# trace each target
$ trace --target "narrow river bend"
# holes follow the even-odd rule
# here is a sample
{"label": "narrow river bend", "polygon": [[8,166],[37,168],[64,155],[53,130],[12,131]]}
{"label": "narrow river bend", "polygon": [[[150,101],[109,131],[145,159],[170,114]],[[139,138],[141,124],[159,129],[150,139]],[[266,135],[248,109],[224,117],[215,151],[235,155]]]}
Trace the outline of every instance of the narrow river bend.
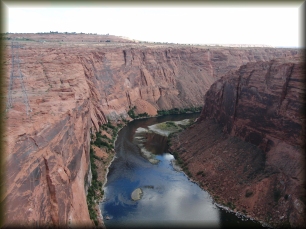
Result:
{"label": "narrow river bend", "polygon": [[[175,170],[172,165],[173,156],[167,152],[167,138],[160,136],[150,137],[150,141],[146,142],[146,148],[157,154],[156,159],[161,161],[157,164],[152,164],[140,154],[140,151],[137,145],[133,143],[133,136],[137,128],[142,127],[144,128],[157,123],[168,121],[178,121],[188,118],[197,118],[199,113],[194,114],[172,115],[167,116],[137,120],[130,123],[119,132],[117,140],[115,144],[116,157],[110,167],[107,178],[107,182],[104,188],[104,199],[100,206],[104,221],[107,228],[120,227],[138,227],[167,228],[171,227],[186,228],[210,228],[241,227],[247,228],[254,227],[258,228],[260,225],[249,220],[238,218],[235,214],[229,213],[217,207],[208,193],[200,188],[198,185],[190,181],[184,173]],[[135,201],[131,197],[132,192],[138,188],[142,190],[141,199]]]}

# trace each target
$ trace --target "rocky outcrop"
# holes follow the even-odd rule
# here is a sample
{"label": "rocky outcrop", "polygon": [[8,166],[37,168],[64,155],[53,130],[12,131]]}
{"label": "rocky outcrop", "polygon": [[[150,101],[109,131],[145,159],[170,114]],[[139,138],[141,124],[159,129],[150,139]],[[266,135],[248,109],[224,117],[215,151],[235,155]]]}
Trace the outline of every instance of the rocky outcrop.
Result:
{"label": "rocky outcrop", "polygon": [[292,56],[296,54],[296,50],[258,49],[223,49],[187,48],[161,47],[153,47],[135,46],[133,47],[96,49],[79,56],[79,61],[82,65],[84,70],[84,74],[94,89],[91,89],[97,99],[96,103],[106,115],[115,118],[125,115],[128,109],[136,105],[139,113],[146,112],[152,115],[158,110],[176,107],[181,108],[195,106],[201,106],[205,93],[213,82],[230,70],[237,69],[242,65],[250,61],[264,60],[268,60],[285,55]]}
{"label": "rocky outcrop", "polygon": [[5,217],[11,222],[18,224],[9,226],[17,226],[21,223],[31,227],[48,226],[78,225],[88,226],[91,225],[87,208],[84,179],[89,171],[89,144],[90,138],[88,129],[90,128],[89,109],[89,102],[85,101],[84,103],[79,105],[80,112],[63,115],[60,120],[53,123],[46,121],[40,124],[44,125],[40,130],[38,128],[32,132],[25,132],[17,137],[15,144],[13,144],[6,161],[7,181],[5,203],[7,208]]}
{"label": "rocky outcrop", "polygon": [[305,137],[305,132],[302,128],[304,117],[303,113],[305,92],[304,77],[305,72],[302,62],[295,59],[289,60],[282,59],[265,62],[250,63],[240,68],[238,72],[230,73],[228,77],[218,81],[213,85],[206,96],[205,104],[200,119],[213,118],[221,124],[225,126],[225,132],[234,136],[238,136],[247,141],[259,146],[262,150],[267,151],[273,146],[272,139],[276,138],[291,145],[302,145]]}
{"label": "rocky outcrop", "polygon": [[[84,180],[90,173],[89,152],[90,132],[99,129],[99,125],[107,122],[107,118],[116,119],[127,116],[127,111],[135,105],[137,113],[146,113],[153,115],[160,109],[180,108],[203,105],[203,97],[212,83],[230,70],[238,69],[242,64],[260,60],[264,61],[286,56],[292,58],[298,54],[298,50],[290,49],[256,48],[238,48],[198,47],[159,45],[142,45],[130,43],[121,43],[107,42],[101,43],[94,41],[95,37],[78,42],[77,35],[66,36],[60,41],[61,35],[40,35],[23,34],[19,36],[14,35],[19,40],[18,47],[15,42],[13,53],[11,44],[7,42],[4,65],[6,69],[7,95],[11,94],[12,106],[7,108],[6,129],[3,142],[7,149],[4,154],[7,171],[5,191],[3,197],[7,207],[5,212],[6,226],[13,222],[27,226],[42,226],[92,225],[87,211]],[[15,75],[22,73],[25,90],[24,92],[20,78],[14,77],[10,82],[11,72]],[[14,71],[12,64],[12,55],[14,59]]]}
{"label": "rocky outcrop", "polygon": [[177,136],[173,141],[172,150],[179,153],[184,160],[192,175],[209,191],[215,196],[216,201],[228,206],[273,226],[300,227],[304,226],[305,202],[305,157],[304,153],[305,145],[305,110],[305,71],[301,57],[290,59],[278,59],[270,61],[260,61],[241,66],[238,71],[233,71],[213,84],[205,97],[205,104],[197,123],[190,129]]}

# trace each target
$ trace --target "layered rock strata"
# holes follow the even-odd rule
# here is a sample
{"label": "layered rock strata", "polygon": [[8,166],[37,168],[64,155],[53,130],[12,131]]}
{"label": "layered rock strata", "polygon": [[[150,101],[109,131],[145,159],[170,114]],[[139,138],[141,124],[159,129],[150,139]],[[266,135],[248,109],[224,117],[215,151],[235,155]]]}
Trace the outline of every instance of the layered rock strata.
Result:
{"label": "layered rock strata", "polygon": [[[6,148],[4,155],[7,173],[4,197],[2,201],[6,203],[5,219],[8,226],[13,222],[27,226],[44,226],[92,225],[88,213],[85,194],[90,172],[89,153],[90,132],[98,130],[100,125],[107,122],[107,118],[114,119],[127,117],[127,110],[136,105],[136,113],[146,112],[151,115],[155,115],[157,110],[198,106],[202,105],[203,97],[212,83],[230,70],[237,69],[243,64],[251,61],[268,60],[286,56],[290,58],[298,55],[298,50],[290,49],[256,48],[223,48],[158,45],[150,44],[146,45],[100,42],[86,41],[77,43],[72,40],[59,42],[60,37],[45,38],[44,42],[37,41],[30,35],[23,34],[16,44],[7,43],[4,63],[7,85],[3,89],[12,99],[12,106],[7,109],[6,116],[7,130],[4,135],[4,144]],[[23,78],[24,88],[21,79],[17,77],[21,73]],[[17,69],[12,69],[13,61]],[[12,71],[14,78],[10,80]],[[30,40],[25,40],[26,35]]]}
{"label": "layered rock strata", "polygon": [[197,123],[191,128],[174,137],[172,150],[178,153],[184,160],[191,173],[202,186],[212,193],[216,201],[235,209],[247,215],[274,226],[304,227],[305,201],[305,106],[305,70],[301,57],[292,59],[278,59],[270,61],[250,63],[240,67],[238,71],[231,72],[226,76],[215,82],[205,96],[205,104]]}

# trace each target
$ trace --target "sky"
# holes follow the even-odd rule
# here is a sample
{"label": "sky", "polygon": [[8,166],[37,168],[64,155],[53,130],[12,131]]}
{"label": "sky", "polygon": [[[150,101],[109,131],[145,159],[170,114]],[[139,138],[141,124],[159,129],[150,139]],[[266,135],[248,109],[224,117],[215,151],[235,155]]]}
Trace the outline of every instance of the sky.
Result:
{"label": "sky", "polygon": [[288,2],[283,4],[275,3],[250,5],[250,4],[209,4],[199,3],[169,4],[127,4],[119,3],[115,4],[99,2],[90,4],[61,4],[50,1],[40,5],[3,1],[6,10],[5,19],[4,32],[23,33],[31,33],[55,31],[62,32],[76,32],[106,34],[128,37],[133,39],[145,41],[191,44],[262,44],[277,47],[303,47],[302,40],[301,6],[303,1]]}

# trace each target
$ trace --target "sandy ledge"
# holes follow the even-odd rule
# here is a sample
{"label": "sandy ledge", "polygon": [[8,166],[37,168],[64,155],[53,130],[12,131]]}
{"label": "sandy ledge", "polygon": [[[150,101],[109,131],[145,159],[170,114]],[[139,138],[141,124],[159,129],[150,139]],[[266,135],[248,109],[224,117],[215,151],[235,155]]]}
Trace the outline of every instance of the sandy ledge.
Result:
{"label": "sandy ledge", "polygon": [[141,199],[143,194],[143,192],[141,188],[138,188],[134,190],[131,195],[132,200],[136,201]]}

